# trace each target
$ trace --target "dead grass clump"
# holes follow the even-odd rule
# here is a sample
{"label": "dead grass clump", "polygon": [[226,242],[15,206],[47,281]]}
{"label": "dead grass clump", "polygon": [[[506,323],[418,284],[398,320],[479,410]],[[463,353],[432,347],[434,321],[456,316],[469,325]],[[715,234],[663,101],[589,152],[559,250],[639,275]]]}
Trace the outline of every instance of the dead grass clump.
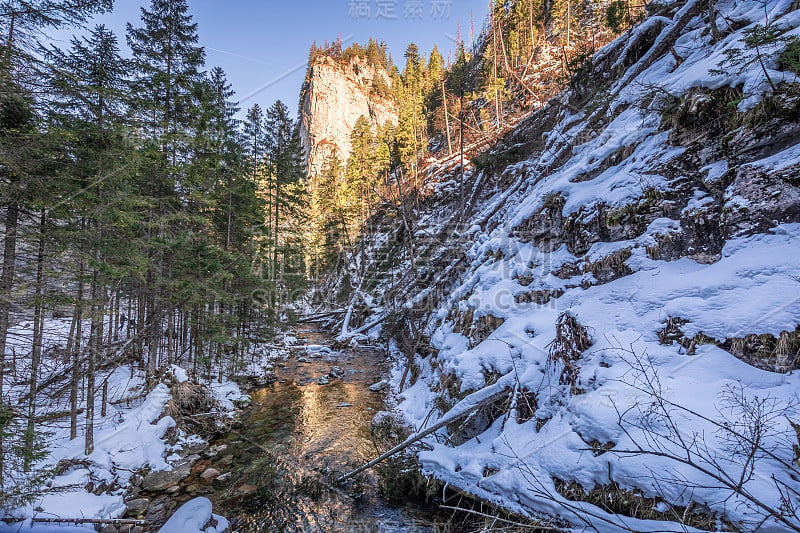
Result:
{"label": "dead grass clump", "polygon": [[761,369],[775,372],[786,373],[800,368],[800,326],[793,331],[782,331],[777,338],[771,334],[751,334],[740,337],[729,338],[721,342],[701,332],[690,338],[681,329],[688,321],[678,317],[670,317],[665,323],[664,328],[658,332],[659,343],[666,345],[678,344],[686,350],[687,355],[694,355],[698,346],[706,344],[713,344],[725,350],[742,361]]}
{"label": "dead grass clump", "polygon": [[675,342],[680,343],[687,338],[680,328],[689,322],[688,320],[678,317],[669,317],[666,321],[663,329],[657,333],[660,345],[671,345]]}
{"label": "dead grass clump", "polygon": [[594,456],[599,456],[604,454],[613,449],[617,444],[611,441],[603,443],[596,439],[594,439],[590,441],[584,441],[590,448]]}
{"label": "dead grass clump", "polygon": [[526,275],[528,276],[517,276],[516,279],[521,286],[525,286],[526,287],[530,285],[533,281],[534,277],[530,275]]}
{"label": "dead grass clump", "polygon": [[660,344],[667,345],[677,344],[686,350],[686,355],[694,355],[698,346],[707,344],[720,345],[719,341],[701,332],[690,338],[684,334],[681,327],[690,322],[679,317],[670,317],[665,323],[665,327],[657,333]]}
{"label": "dead grass clump", "polygon": [[605,485],[598,485],[587,492],[578,482],[566,482],[557,478],[553,480],[557,491],[560,495],[570,500],[590,503],[610,513],[622,515],[644,520],[674,521],[703,530],[716,530],[718,517],[705,506],[697,506],[692,503],[686,508],[666,505],[663,499],[656,497],[649,497],[639,490],[623,489],[615,481]]}
{"label": "dead grass clump", "polygon": [[520,304],[529,303],[533,303],[537,305],[546,305],[553,299],[559,298],[564,294],[564,290],[559,288],[560,289],[546,290],[535,290],[520,294],[515,296],[515,301]]}
{"label": "dead grass clump", "polygon": [[500,317],[496,317],[492,315],[484,315],[477,319],[471,326],[468,337],[469,337],[471,347],[475,347],[486,339],[505,322],[505,319]]}
{"label": "dead grass clump", "polygon": [[516,402],[516,412],[517,422],[521,424],[533,419],[538,408],[538,398],[536,393],[527,389],[523,389],[518,392]]}
{"label": "dead grass clump", "polygon": [[580,263],[563,263],[557,270],[553,271],[553,275],[563,280],[567,280],[580,275],[583,273],[583,269]]}
{"label": "dead grass clump", "polygon": [[442,484],[434,478],[426,476],[421,473],[421,466],[414,454],[399,454],[376,466],[375,470],[378,476],[378,488],[384,499],[391,503],[398,504],[406,504],[410,501],[427,502],[441,492]]}
{"label": "dead grass clump", "polygon": [[773,335],[767,334],[758,335],[754,334],[728,339],[721,343],[721,347],[725,349],[738,358],[758,368],[775,372],[786,373],[800,368],[800,326],[793,331],[782,331],[777,338]]}
{"label": "dead grass clump", "polygon": [[715,136],[738,127],[740,119],[737,107],[743,96],[741,88],[723,87],[713,90],[698,88],[692,89],[680,98],[674,98],[669,100],[662,111],[662,126],[664,130],[670,130],[670,138],[673,143],[685,146],[695,143],[702,143]]}
{"label": "dead grass clump", "polygon": [[556,336],[549,346],[548,365],[559,362],[564,366],[560,378],[560,383],[570,385],[572,394],[580,394],[584,392],[578,385],[578,376],[580,372],[580,367],[577,363],[584,351],[588,349],[593,344],[587,328],[579,323],[576,317],[565,311],[558,318],[556,324]]}
{"label": "dead grass clump", "polygon": [[453,331],[468,337],[474,321],[474,310],[470,309],[463,311],[456,306],[452,309],[448,315],[447,320],[453,323]]}
{"label": "dead grass clump", "polygon": [[164,413],[174,419],[179,427],[191,434],[195,433],[205,438],[211,438],[219,436],[226,432],[228,426],[224,422],[227,418],[217,401],[206,386],[188,381],[174,384],[170,389],[171,397],[165,406]]}
{"label": "dead grass clump", "polygon": [[612,253],[596,261],[584,263],[583,272],[587,273],[591,272],[595,278],[600,283],[607,283],[630,274],[633,272],[625,262],[632,256],[631,250],[627,248]]}

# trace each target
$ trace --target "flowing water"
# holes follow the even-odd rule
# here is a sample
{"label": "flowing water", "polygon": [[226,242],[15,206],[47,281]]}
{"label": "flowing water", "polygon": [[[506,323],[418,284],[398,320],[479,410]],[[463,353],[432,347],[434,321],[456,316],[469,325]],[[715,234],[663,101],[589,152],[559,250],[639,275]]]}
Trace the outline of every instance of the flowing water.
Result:
{"label": "flowing water", "polygon": [[[383,450],[371,431],[371,420],[383,407],[383,394],[370,391],[368,387],[388,375],[388,363],[384,354],[377,350],[358,348],[329,353],[319,352],[312,357],[300,350],[275,372],[280,381],[250,393],[253,401],[233,431],[211,449],[220,451],[212,458],[199,461],[175,499],[184,500],[201,494],[211,498],[217,513],[232,517],[237,530],[266,532],[281,531],[413,532],[438,531],[433,509],[406,503],[401,507],[391,506],[380,498],[376,475],[369,472],[344,488],[334,487],[332,481],[334,477],[380,454]],[[297,335],[309,345],[330,343],[330,338],[322,332],[306,327]],[[329,374],[335,365],[343,369],[343,377],[321,385],[318,379]],[[210,467],[226,474],[211,483],[202,480],[200,474]]]}

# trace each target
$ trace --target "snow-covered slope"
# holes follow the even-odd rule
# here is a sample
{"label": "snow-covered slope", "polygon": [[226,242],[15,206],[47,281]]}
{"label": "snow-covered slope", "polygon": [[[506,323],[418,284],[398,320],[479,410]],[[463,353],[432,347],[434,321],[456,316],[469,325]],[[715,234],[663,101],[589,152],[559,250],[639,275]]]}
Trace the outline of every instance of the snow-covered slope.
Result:
{"label": "snow-covered slope", "polygon": [[[439,431],[419,457],[425,471],[445,482],[523,515],[558,518],[562,525],[606,531],[672,531],[739,528],[781,531],[800,528],[800,469],[796,457],[799,390],[800,275],[800,81],[781,57],[800,32],[800,12],[791,0],[716,1],[713,16],[704,0],[650,2],[648,19],[600,51],[562,94],[500,142],[468,176],[466,196],[473,207],[466,224],[456,225],[459,175],[431,175],[432,196],[411,229],[390,228],[367,245],[373,256],[374,294],[387,294],[378,313],[392,309],[392,333],[398,341],[417,330],[428,336],[398,361],[394,382],[400,409],[412,426],[422,429],[493,391],[506,391],[501,400],[479,405],[469,418]],[[390,277],[381,273],[391,248],[416,250]],[[755,47],[752,35],[771,35]]]}

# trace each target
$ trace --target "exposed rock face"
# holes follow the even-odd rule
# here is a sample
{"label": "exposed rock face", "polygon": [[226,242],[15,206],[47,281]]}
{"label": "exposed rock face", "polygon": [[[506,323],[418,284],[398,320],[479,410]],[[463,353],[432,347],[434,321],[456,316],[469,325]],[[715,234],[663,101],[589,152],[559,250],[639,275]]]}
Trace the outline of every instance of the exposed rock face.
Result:
{"label": "exposed rock face", "polygon": [[329,57],[320,57],[310,68],[308,83],[301,102],[301,137],[308,168],[308,176],[314,176],[320,172],[327,158],[335,153],[343,163],[349,157],[351,149],[350,134],[358,118],[363,115],[375,126],[381,126],[388,122],[394,124],[398,121],[397,105],[391,100],[381,96],[374,90],[374,80],[380,80],[387,86],[391,86],[391,80],[385,70],[368,64],[360,58],[355,58],[347,65],[342,65]]}

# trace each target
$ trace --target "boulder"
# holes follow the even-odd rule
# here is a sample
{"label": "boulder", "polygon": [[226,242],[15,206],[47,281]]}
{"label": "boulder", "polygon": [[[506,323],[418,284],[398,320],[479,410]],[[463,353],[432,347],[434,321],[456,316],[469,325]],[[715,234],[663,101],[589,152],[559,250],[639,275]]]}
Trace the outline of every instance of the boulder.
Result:
{"label": "boulder", "polygon": [[244,496],[246,496],[255,493],[258,489],[255,485],[245,484],[246,485],[241,485],[238,489],[238,494]]}
{"label": "boulder", "polygon": [[382,380],[374,384],[369,387],[369,390],[373,392],[380,392],[384,390],[389,386],[389,382],[386,380]]}
{"label": "boulder", "polygon": [[238,409],[242,409],[248,407],[252,402],[252,398],[248,395],[243,395],[233,401],[234,406]]}
{"label": "boulder", "polygon": [[129,501],[125,503],[126,507],[126,510],[124,514],[125,517],[136,517],[144,515],[146,512],[150,503],[150,500],[146,498],[136,498]]}
{"label": "boulder", "polygon": [[147,491],[161,491],[178,484],[181,481],[190,475],[192,466],[191,462],[185,462],[176,466],[173,470],[159,471],[151,471],[145,477],[142,483],[142,490]]}
{"label": "boulder", "polygon": [[199,476],[208,483],[221,475],[220,471],[214,468],[208,468]]}

